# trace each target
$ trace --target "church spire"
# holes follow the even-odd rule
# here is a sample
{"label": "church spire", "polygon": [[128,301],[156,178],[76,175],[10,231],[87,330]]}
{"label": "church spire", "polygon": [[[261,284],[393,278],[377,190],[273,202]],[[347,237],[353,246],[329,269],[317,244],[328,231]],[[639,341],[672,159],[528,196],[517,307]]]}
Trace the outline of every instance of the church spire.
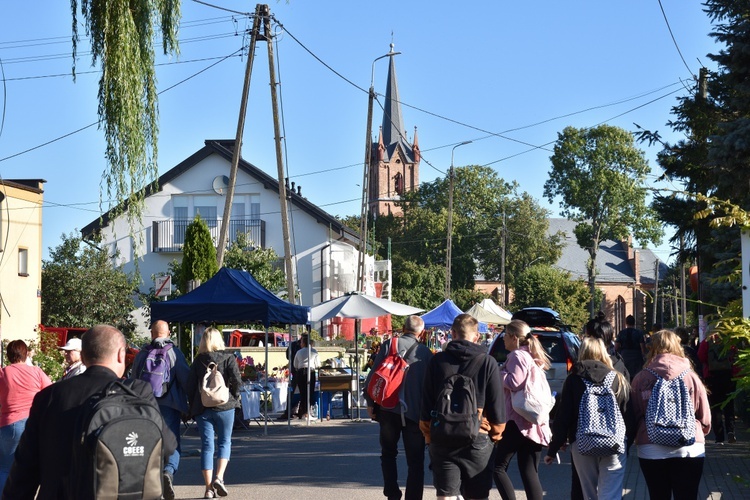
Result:
{"label": "church spire", "polygon": [[[383,128],[383,141],[390,154],[393,150],[392,146],[402,141],[402,136],[405,132],[398,89],[398,84],[396,74],[394,54],[391,54],[390,58],[387,83],[385,97],[385,103],[382,128]],[[394,43],[390,44],[390,53],[394,52]]]}

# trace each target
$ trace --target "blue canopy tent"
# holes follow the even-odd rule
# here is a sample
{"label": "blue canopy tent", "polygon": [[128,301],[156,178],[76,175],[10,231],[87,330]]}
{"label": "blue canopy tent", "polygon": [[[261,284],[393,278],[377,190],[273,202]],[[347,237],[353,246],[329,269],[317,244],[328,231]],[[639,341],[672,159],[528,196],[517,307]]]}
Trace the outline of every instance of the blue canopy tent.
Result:
{"label": "blue canopy tent", "polygon": [[[456,316],[463,313],[449,298],[434,309],[425,313],[421,317],[425,323],[425,328],[436,328],[444,330],[450,329],[451,326]],[[487,331],[487,327],[486,323],[479,322],[479,331],[483,333]]]}
{"label": "blue canopy tent", "polygon": [[[215,275],[193,291],[172,300],[151,302],[151,321],[191,322],[239,323],[262,322],[266,328],[265,355],[265,366],[268,366],[268,328],[271,323],[296,324],[308,324],[309,307],[291,304],[279,298],[259,284],[248,272],[234,269],[221,268]],[[265,417],[267,427],[267,413]]]}
{"label": "blue canopy tent", "polygon": [[213,322],[220,323],[261,322],[267,327],[272,323],[295,324],[308,324],[309,307],[291,304],[279,298],[261,285],[246,271],[225,268],[221,268],[214,276],[193,291],[172,300],[151,302],[151,321],[161,320],[177,322]]}

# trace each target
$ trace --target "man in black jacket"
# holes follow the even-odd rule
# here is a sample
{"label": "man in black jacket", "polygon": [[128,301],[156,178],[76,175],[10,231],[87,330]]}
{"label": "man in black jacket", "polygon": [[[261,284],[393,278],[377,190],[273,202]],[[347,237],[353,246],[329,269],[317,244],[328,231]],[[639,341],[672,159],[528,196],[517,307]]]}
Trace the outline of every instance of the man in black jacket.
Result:
{"label": "man in black jacket", "polygon": [[[433,353],[422,343],[424,321],[419,316],[408,316],[405,322],[402,336],[398,337],[397,344],[398,353],[409,364],[400,393],[400,404],[390,409],[377,407],[365,390],[369,416],[380,423],[381,467],[384,482],[383,493],[389,500],[397,500],[401,498],[401,491],[398,484],[397,457],[399,440],[402,436],[407,465],[406,500],[421,500],[423,496],[424,482],[424,456],[425,440],[419,428],[420,407],[426,369]],[[363,386],[368,387],[373,374],[382,363],[390,351],[393,338],[383,344],[375,358],[373,366]]]}
{"label": "man in black jacket", "polygon": [[[26,425],[15,455],[15,459],[1,498],[5,500],[22,500],[36,498],[40,500],[70,498],[66,486],[70,470],[74,436],[72,432],[85,402],[92,396],[99,393],[111,382],[121,378],[125,370],[126,340],[119,330],[109,325],[97,325],[85,332],[82,338],[82,358],[88,369],[79,376],[53,384],[41,391],[35,396]],[[176,449],[176,440],[174,435],[166,426],[162,429],[165,459]],[[154,399],[150,385],[142,381],[133,381],[132,389],[143,397]]]}
{"label": "man in black jacket", "polygon": [[[476,499],[487,498],[492,487],[492,465],[490,461],[494,443],[500,439],[505,426],[506,416],[503,387],[496,360],[488,355],[485,348],[477,343],[479,337],[477,320],[469,314],[460,314],[454,320],[451,330],[453,339],[442,352],[436,354],[428,364],[421,407],[420,426],[428,444],[432,464],[433,480],[438,498],[443,497],[454,498],[461,494],[466,498]],[[481,427],[477,436],[471,444],[456,449],[439,443],[430,443],[430,431],[433,420],[432,413],[436,408],[438,396],[443,388],[445,378],[460,371],[468,375],[466,368],[476,362],[479,366],[473,379]]]}

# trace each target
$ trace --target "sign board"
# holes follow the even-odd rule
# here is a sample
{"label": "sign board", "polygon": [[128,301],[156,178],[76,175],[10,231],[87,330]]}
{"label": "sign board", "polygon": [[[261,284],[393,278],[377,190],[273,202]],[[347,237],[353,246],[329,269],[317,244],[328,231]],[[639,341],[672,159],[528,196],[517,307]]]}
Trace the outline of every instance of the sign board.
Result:
{"label": "sign board", "polygon": [[164,275],[156,278],[155,282],[156,296],[158,297],[169,296],[171,293],[171,275]]}

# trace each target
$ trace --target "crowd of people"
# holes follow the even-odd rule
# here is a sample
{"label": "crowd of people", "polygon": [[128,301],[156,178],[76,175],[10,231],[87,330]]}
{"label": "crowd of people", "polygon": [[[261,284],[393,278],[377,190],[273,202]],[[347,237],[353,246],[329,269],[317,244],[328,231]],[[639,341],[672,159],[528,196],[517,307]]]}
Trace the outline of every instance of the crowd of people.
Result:
{"label": "crowd of people", "polygon": [[[381,463],[384,496],[391,500],[402,498],[396,467],[397,441],[402,438],[407,461],[406,500],[420,500],[423,496],[423,445],[427,446],[437,499],[487,499],[494,484],[503,500],[515,499],[514,486],[507,472],[513,457],[517,459],[523,489],[528,499],[541,500],[544,494],[539,478],[539,463],[559,464],[559,450],[571,450],[572,466],[571,499],[608,499],[622,496],[628,452],[633,444],[650,498],[696,499],[706,456],[705,442],[713,424],[716,443],[736,443],[733,403],[726,399],[735,389],[733,378],[738,374],[733,361],[734,351],[724,347],[717,333],[709,330],[707,337],[696,344],[685,329],[660,329],[647,335],[635,327],[634,317],[628,315],[625,328],[617,334],[601,312],[586,324],[577,358],[566,379],[553,418],[530,418],[517,397],[536,399],[529,391],[536,370],[548,370],[551,360],[527,323],[515,319],[505,326],[502,341],[509,354],[501,368],[487,353],[488,340],[479,335],[475,318],[465,314],[456,317],[447,341],[434,355],[428,350],[406,356],[409,364],[401,396],[401,405],[394,408],[381,408],[368,398],[370,416],[380,424]],[[462,376],[470,376],[475,393],[479,431],[469,442],[445,439],[444,385]],[[402,338],[415,339],[398,346],[401,355],[424,335],[418,317],[409,317]],[[391,342],[384,342],[372,368],[385,361]]]}
{"label": "crowd of people", "polygon": [[[393,349],[407,364],[396,405],[380,406],[365,392],[369,416],[378,423],[384,496],[390,500],[402,498],[397,469],[398,442],[402,440],[407,464],[405,500],[423,499],[426,447],[438,499],[486,499],[494,484],[503,500],[515,499],[514,486],[507,471],[515,456],[526,498],[540,500],[544,494],[539,478],[539,465],[559,463],[559,450],[570,449],[572,461],[570,499],[615,498],[621,496],[629,448],[633,445],[651,498],[696,498],[702,475],[706,437],[713,426],[716,443],[736,443],[733,401],[736,350],[726,348],[715,330],[696,345],[685,329],[659,330],[647,335],[637,328],[631,315],[618,335],[601,313],[585,325],[577,358],[565,381],[551,420],[551,404],[530,418],[526,405],[530,399],[537,404],[549,390],[544,374],[551,360],[527,323],[515,319],[505,326],[502,340],[508,355],[501,367],[486,351],[491,338],[480,336],[476,319],[465,313],[455,319],[442,349],[434,354],[427,346],[422,318],[407,316],[401,336],[386,339],[375,357],[365,387]],[[65,372],[60,381],[53,383],[41,369],[32,365],[28,346],[19,339],[6,345],[7,366],[0,370],[0,487],[4,498],[64,498],[69,489],[71,470],[66,455],[73,445],[72,429],[87,401],[125,374],[125,339],[121,332],[109,325],[98,325],[59,348],[65,353]],[[223,480],[231,455],[231,439],[242,381],[234,353],[226,350],[221,331],[206,328],[192,366],[171,340],[168,323],[156,320],[151,329],[152,340],[136,356],[129,376],[133,392],[157,405],[163,421],[163,466],[160,491],[166,500],[175,498],[174,479],[180,466],[180,423],[190,418],[196,421],[201,444],[200,461],[206,499],[230,494]],[[319,357],[307,335],[303,335],[286,350],[292,366],[293,385],[299,388],[299,404],[288,409],[300,418],[308,417]],[[227,394],[220,402],[206,402],[205,385],[213,373],[219,373]],[[671,407],[659,406],[662,394],[668,395]],[[542,385],[533,381],[541,374]]]}

